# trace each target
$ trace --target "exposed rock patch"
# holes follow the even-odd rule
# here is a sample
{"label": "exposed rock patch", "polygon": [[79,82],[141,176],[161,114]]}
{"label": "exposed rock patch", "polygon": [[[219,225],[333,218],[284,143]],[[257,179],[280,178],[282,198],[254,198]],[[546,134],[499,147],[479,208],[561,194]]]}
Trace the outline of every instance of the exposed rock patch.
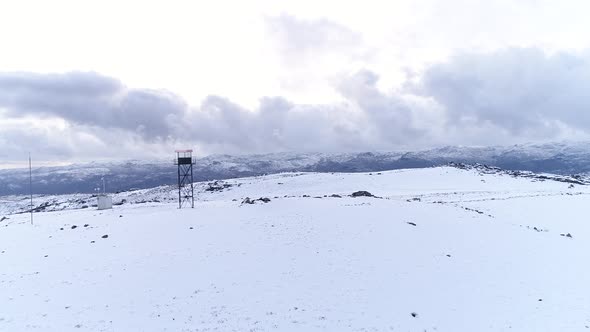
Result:
{"label": "exposed rock patch", "polygon": [[367,191],[356,191],[351,194],[351,197],[375,197],[374,195]]}

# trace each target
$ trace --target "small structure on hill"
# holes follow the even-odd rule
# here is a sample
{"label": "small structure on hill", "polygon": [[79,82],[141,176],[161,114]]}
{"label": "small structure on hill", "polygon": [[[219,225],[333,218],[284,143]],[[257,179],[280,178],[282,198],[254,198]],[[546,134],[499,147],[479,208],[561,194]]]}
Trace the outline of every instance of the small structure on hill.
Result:
{"label": "small structure on hill", "polygon": [[96,197],[98,197],[98,202],[97,204],[98,210],[112,209],[112,198],[109,196],[105,194],[100,194]]}
{"label": "small structure on hill", "polygon": [[175,151],[177,155],[174,164],[178,166],[178,180],[179,202],[179,209],[183,207],[183,205],[189,205],[194,208],[193,168],[195,161],[192,157],[192,150],[177,150]]}
{"label": "small structure on hill", "polygon": [[[103,189],[102,192],[97,195],[97,206],[98,210],[112,209],[112,197],[106,194],[106,188],[105,181],[104,176],[102,179],[101,177]],[[99,187],[97,191],[101,191]]]}

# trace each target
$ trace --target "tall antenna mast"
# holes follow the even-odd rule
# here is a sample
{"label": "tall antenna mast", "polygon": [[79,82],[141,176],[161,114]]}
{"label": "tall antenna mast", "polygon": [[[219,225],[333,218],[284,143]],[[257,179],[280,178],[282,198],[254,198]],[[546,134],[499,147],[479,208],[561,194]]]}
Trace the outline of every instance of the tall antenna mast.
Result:
{"label": "tall antenna mast", "polygon": [[29,153],[29,162],[30,188],[30,215],[31,225],[33,225],[33,203],[32,184],[32,165],[30,151]]}

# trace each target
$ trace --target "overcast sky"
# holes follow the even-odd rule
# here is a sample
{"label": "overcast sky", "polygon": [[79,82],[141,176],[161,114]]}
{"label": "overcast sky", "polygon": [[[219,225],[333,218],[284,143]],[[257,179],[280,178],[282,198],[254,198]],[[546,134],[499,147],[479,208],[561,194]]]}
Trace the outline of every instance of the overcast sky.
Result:
{"label": "overcast sky", "polygon": [[422,149],[444,145],[496,145],[569,139],[585,141],[590,133],[590,32],[590,2],[583,0],[518,0],[262,1],[35,1],[19,0],[0,3],[0,168],[22,162],[30,151],[38,162],[59,163],[105,159],[169,157],[175,148],[194,148],[199,155],[218,153],[260,153],[282,151],[354,151]]}

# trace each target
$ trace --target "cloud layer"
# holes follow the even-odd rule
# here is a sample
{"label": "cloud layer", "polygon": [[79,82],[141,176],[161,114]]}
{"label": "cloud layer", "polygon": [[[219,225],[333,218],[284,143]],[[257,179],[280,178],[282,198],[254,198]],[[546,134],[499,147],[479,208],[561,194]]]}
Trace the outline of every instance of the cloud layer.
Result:
{"label": "cloud layer", "polygon": [[394,150],[450,144],[491,144],[569,138],[585,138],[590,131],[590,102],[584,90],[590,84],[590,58],[587,54],[577,55],[562,53],[548,55],[536,48],[525,49],[507,49],[493,53],[459,54],[442,63],[430,66],[416,79],[409,81],[400,89],[385,91],[378,88],[379,74],[368,70],[362,70],[342,78],[332,86],[342,98],[342,102],[327,104],[299,104],[282,97],[262,97],[256,109],[247,109],[222,96],[208,96],[200,105],[191,106],[178,96],[168,91],[131,89],[116,79],[89,72],[75,72],[60,74],[0,73],[0,161],[18,159],[23,151],[34,151],[43,158],[76,159],[142,157],[141,153],[157,155],[179,146],[192,146],[204,153],[252,153],[282,151],[333,151]]}

